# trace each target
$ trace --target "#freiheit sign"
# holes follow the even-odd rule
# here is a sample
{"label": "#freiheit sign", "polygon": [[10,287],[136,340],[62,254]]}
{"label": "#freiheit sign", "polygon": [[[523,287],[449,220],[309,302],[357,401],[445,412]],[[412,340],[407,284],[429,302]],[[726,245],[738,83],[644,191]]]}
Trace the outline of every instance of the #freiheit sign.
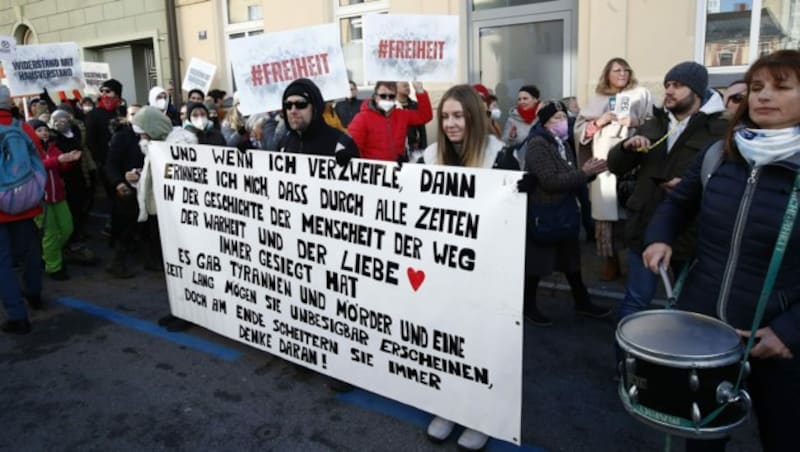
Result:
{"label": "#freiheit sign", "polygon": [[241,152],[230,148],[152,143],[149,150],[172,314],[228,337],[331,376],[444,417],[501,439],[520,443],[522,352],[522,306],[526,196],[515,191],[520,172],[408,164],[399,169],[392,163],[355,159],[346,167],[338,166],[333,158],[260,151]]}

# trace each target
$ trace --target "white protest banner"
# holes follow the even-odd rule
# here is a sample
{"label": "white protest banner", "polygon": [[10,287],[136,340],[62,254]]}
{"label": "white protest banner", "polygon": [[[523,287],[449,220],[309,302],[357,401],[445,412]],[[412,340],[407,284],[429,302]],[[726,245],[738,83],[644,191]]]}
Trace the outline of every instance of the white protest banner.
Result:
{"label": "white protest banner", "polygon": [[150,155],[171,310],[177,316],[272,354],[519,445],[521,424],[522,306],[526,200],[515,188],[520,172],[408,164],[399,169],[392,163],[356,159],[343,169],[331,158],[260,151],[243,153],[230,148],[152,143]]}
{"label": "white protest banner", "polygon": [[207,93],[211,85],[216,69],[215,65],[193,57],[187,69],[182,85],[182,89],[187,92],[193,89],[198,89],[205,93]]}
{"label": "white protest banner", "polygon": [[82,62],[82,67],[84,78],[84,93],[88,95],[99,95],[99,90],[103,82],[112,78],[110,71],[110,66],[108,63],[92,62],[87,62]]}
{"label": "white protest banner", "polygon": [[14,37],[8,36],[0,35],[0,60],[4,61],[8,61],[16,56],[16,41]]}
{"label": "white protest banner", "polygon": [[364,67],[366,80],[406,80],[451,82],[458,79],[459,31],[457,16],[437,15],[370,14],[363,17]]}
{"label": "white protest banner", "polygon": [[83,77],[79,49],[77,43],[56,43],[54,44],[46,44],[17,46],[15,56],[9,60],[4,62],[10,91],[13,96],[19,96],[39,94],[46,87],[50,92],[67,91],[83,88]]}
{"label": "white protest banner", "polygon": [[287,85],[298,78],[309,78],[319,87],[325,100],[330,100],[349,96],[349,83],[339,38],[338,24],[333,23],[288,31],[271,33],[230,41],[229,53],[235,79],[240,96],[240,112],[246,115],[281,109],[282,95]]}

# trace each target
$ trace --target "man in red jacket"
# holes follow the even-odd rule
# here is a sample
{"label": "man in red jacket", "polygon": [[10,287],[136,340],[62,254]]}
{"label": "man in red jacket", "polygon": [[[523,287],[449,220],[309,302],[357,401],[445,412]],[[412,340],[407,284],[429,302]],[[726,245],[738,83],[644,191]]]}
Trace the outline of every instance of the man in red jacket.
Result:
{"label": "man in red jacket", "polygon": [[[23,298],[23,290],[13,269],[14,259],[24,259],[23,276],[25,296],[33,309],[42,308],[41,299],[42,277],[41,254],[39,247],[39,237],[32,218],[42,213],[42,207],[38,206],[14,216],[0,211],[0,297],[7,314],[7,320],[0,328],[3,332],[15,334],[27,334],[31,329],[27,311]],[[10,94],[7,86],[0,86],[0,124],[9,125],[16,120],[41,153],[41,146],[32,128],[18,118],[13,118],[10,111],[11,105]]]}
{"label": "man in red jacket", "polygon": [[432,109],[429,95],[424,90],[421,82],[412,82],[417,95],[418,110],[406,110],[396,108],[396,99],[397,87],[395,82],[381,81],[376,84],[373,97],[362,104],[361,110],[354,118],[348,127],[348,131],[359,149],[361,158],[392,161],[396,161],[405,155],[405,144],[408,126],[423,126],[432,119]]}

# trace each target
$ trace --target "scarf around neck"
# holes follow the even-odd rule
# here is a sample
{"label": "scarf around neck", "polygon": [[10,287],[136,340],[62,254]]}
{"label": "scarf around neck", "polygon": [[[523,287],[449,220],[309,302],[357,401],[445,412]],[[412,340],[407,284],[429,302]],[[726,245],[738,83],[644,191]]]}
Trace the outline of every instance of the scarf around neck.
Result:
{"label": "scarf around neck", "polygon": [[528,109],[523,109],[518,106],[517,109],[518,112],[526,124],[531,124],[535,120],[537,111],[540,102],[536,102],[532,108]]}
{"label": "scarf around neck", "polygon": [[787,128],[779,129],[754,129],[743,127],[739,128],[734,134],[734,140],[739,151],[743,158],[754,167],[759,167],[791,158],[800,152],[800,125]]}

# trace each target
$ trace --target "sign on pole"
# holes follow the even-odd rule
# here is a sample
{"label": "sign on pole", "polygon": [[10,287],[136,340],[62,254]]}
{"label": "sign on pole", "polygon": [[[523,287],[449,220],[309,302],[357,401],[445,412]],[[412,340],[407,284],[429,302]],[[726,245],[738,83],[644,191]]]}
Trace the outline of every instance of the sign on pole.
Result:
{"label": "sign on pole", "polygon": [[84,93],[87,95],[99,95],[99,89],[104,81],[111,79],[110,66],[108,63],[94,62],[88,62],[84,61],[82,64],[85,86],[84,84]]}
{"label": "sign on pole", "polygon": [[46,44],[17,46],[15,56],[9,60],[4,62],[10,91],[13,96],[35,95],[41,93],[44,87],[52,92],[63,91],[70,91],[74,89],[82,89],[84,84],[79,49],[77,43],[56,43],[54,44]]}
{"label": "sign on pole", "polygon": [[264,151],[243,153],[231,148],[153,143],[150,155],[170,305],[174,315],[261,350],[511,442],[520,444],[522,357],[522,312],[526,199],[515,188],[520,172],[408,164],[399,169],[394,163],[355,159],[346,167],[337,166],[335,159]]}
{"label": "sign on pole", "polygon": [[349,93],[349,83],[340,42],[338,25],[334,23],[281,32],[276,32],[229,41],[230,45],[229,52],[235,79],[240,96],[240,112],[246,115],[281,109],[282,95],[287,85],[298,78],[309,78],[320,88],[324,99],[328,100],[347,97]]}
{"label": "sign on pole", "polygon": [[200,89],[204,94],[207,93],[211,85],[216,69],[215,65],[193,57],[191,60],[182,83],[182,89],[187,92],[193,89]]}
{"label": "sign on pole", "polygon": [[457,16],[437,15],[412,15],[370,14],[363,17],[364,67],[366,80],[406,80],[452,82],[458,79],[459,31]]}

